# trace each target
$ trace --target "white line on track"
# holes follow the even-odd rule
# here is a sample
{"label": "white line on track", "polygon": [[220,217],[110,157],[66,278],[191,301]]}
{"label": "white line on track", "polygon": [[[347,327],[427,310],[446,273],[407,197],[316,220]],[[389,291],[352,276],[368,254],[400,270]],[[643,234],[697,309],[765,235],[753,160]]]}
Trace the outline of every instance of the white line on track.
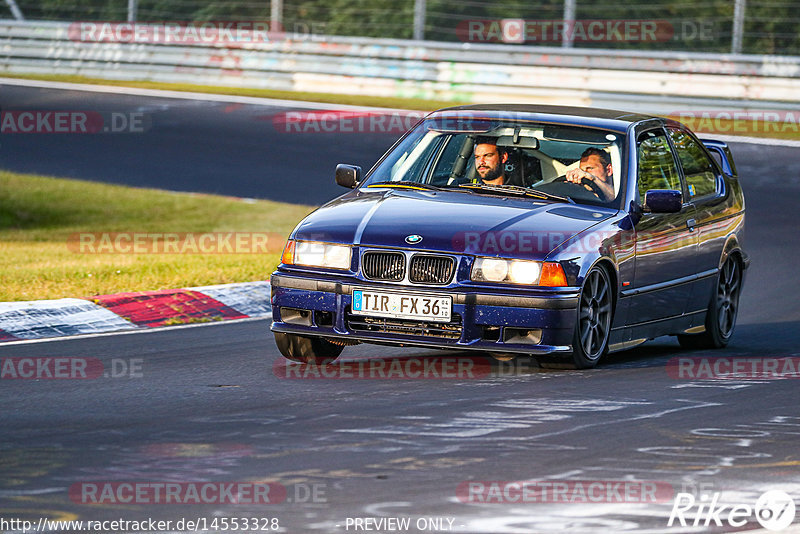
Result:
{"label": "white line on track", "polygon": [[301,101],[232,95],[176,91],[100,85],[8,78],[0,77],[0,85],[10,85],[39,88],[90,92],[163,98],[233,103],[249,104],[287,108],[295,108],[325,110],[358,111],[372,110],[385,111],[408,111],[395,108],[387,108]]}

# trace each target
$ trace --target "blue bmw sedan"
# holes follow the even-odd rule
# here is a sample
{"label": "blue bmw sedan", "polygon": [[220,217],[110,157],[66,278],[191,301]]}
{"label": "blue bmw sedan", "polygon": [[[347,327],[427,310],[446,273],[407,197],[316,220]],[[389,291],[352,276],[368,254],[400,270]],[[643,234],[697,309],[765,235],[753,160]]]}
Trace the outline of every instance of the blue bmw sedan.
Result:
{"label": "blue bmw sedan", "polygon": [[291,233],[276,271],[271,275],[274,336],[281,354],[294,362],[317,363],[336,359],[346,346],[367,343],[485,351],[504,359],[518,355],[534,355],[540,364],[592,368],[606,353],[622,350],[663,335],[677,335],[682,347],[717,348],[726,346],[734,330],[742,286],[749,259],[743,247],[745,203],[730,150],[724,142],[701,140],[682,124],[666,119],[611,110],[525,105],[484,105],[451,108],[431,113],[411,129],[365,174],[358,166],[338,165],[335,182],[351,190],[308,215]]}

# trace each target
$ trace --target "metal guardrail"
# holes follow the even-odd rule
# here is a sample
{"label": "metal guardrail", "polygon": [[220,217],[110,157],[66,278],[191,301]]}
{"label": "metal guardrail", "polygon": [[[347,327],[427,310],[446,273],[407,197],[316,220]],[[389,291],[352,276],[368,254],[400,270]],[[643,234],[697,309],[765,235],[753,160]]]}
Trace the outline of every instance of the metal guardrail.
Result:
{"label": "metal guardrail", "polygon": [[82,42],[74,39],[69,23],[0,21],[0,71],[23,74],[69,74],[112,79],[139,80],[320,92],[424,98],[444,100],[539,102],[619,108],[660,113],[708,109],[755,109],[796,110],[800,101],[800,56],[765,56],[573,49],[506,45],[485,45],[337,37],[315,38],[286,34],[281,39],[265,42],[166,45],[152,43]]}

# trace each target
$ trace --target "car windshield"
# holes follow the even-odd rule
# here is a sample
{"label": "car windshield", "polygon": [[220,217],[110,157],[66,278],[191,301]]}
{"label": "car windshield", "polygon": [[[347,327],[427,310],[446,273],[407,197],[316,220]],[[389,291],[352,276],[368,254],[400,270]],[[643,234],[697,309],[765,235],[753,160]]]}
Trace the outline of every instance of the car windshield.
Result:
{"label": "car windshield", "polygon": [[[581,203],[612,205],[620,193],[621,148],[624,140],[624,134],[594,128],[558,125],[517,120],[433,117],[418,124],[375,168],[363,186],[372,188],[395,187],[443,188],[481,194],[518,196],[522,195]],[[569,182],[566,177],[576,175],[582,168],[597,178],[576,183]],[[602,189],[587,182],[601,181]],[[502,174],[502,180],[491,179],[498,173]]]}

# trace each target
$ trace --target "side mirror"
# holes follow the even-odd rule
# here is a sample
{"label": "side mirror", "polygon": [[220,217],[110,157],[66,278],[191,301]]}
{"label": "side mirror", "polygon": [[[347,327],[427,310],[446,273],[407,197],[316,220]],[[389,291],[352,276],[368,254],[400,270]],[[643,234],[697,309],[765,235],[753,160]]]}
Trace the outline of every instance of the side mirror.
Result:
{"label": "side mirror", "polygon": [[652,190],[648,190],[645,195],[645,202],[644,211],[652,213],[676,213],[681,211],[682,207],[682,193],[677,190],[667,190],[656,189]]}
{"label": "side mirror", "polygon": [[335,180],[338,185],[349,188],[355,188],[360,183],[362,171],[361,167],[347,164],[338,164],[335,173]]}

